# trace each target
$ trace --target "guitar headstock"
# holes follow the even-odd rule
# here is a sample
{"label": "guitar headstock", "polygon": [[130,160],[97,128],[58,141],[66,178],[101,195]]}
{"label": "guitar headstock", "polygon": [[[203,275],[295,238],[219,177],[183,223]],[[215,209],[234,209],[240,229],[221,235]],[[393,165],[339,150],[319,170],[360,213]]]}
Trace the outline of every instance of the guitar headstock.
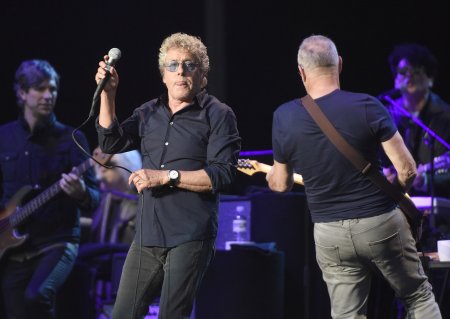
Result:
{"label": "guitar headstock", "polygon": [[240,171],[250,176],[260,171],[258,165],[259,164],[256,160],[244,159],[238,159],[237,167],[239,171]]}

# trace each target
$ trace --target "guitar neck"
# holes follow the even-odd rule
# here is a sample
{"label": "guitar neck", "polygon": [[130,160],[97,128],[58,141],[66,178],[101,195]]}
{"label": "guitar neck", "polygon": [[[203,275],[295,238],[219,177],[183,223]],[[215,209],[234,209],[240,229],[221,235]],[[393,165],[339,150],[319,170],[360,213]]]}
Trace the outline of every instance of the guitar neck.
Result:
{"label": "guitar neck", "polygon": [[[449,153],[445,153],[442,155],[434,158],[433,160],[433,164],[434,170],[445,169],[449,169],[450,167],[450,155]],[[419,164],[417,168],[419,174],[420,173],[427,173],[431,171],[432,162],[431,162],[423,164]]]}
{"label": "guitar neck", "polygon": [[[13,227],[16,227],[23,223],[30,215],[45,204],[54,197],[61,192],[61,188],[59,184],[60,179],[48,188],[39,194],[39,195],[28,202],[22,207],[17,210],[14,214],[10,216],[10,222]],[[91,159],[88,159],[76,167],[77,176],[80,176],[89,169],[92,165]]]}
{"label": "guitar neck", "polygon": [[258,163],[258,171],[265,173],[268,173],[272,167],[271,165],[266,164],[259,162]]}
{"label": "guitar neck", "polygon": [[[270,165],[266,164],[255,161],[242,160],[238,166],[238,170],[248,175],[252,175],[256,172],[262,172],[267,174],[271,169],[273,167]],[[300,174],[294,173],[293,176],[294,183],[302,185],[304,185],[304,181],[302,176]]]}

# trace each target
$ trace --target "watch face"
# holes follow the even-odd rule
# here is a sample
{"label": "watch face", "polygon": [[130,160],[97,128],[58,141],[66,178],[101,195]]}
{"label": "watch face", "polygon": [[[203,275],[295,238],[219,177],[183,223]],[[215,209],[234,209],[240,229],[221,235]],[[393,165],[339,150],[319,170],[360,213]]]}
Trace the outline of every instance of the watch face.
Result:
{"label": "watch face", "polygon": [[169,178],[172,179],[177,179],[179,175],[178,171],[175,170],[171,170],[169,173]]}

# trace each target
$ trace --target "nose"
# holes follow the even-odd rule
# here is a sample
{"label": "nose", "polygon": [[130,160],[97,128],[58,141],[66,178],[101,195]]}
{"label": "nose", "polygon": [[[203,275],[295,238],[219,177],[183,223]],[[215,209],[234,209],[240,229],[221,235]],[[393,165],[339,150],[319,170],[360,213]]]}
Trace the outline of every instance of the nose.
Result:
{"label": "nose", "polygon": [[182,75],[185,74],[186,70],[184,69],[186,69],[184,65],[184,63],[180,63],[177,68],[177,73]]}
{"label": "nose", "polygon": [[46,89],[43,93],[44,98],[48,100],[53,99],[55,95],[54,91],[53,91],[50,89]]}

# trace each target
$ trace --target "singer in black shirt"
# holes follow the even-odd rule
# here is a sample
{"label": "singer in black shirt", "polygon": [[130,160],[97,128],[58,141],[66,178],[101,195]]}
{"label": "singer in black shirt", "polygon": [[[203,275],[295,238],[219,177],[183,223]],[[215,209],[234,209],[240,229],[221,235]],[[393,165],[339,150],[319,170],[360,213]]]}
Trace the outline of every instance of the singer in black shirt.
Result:
{"label": "singer in black shirt", "polygon": [[[115,116],[115,97],[118,81],[118,75],[115,68],[111,68],[111,77],[101,94],[100,114],[97,127],[100,147],[108,154],[140,148],[144,168],[131,174],[129,181],[135,185],[141,196],[137,222],[137,234],[126,259],[113,314],[114,319],[140,318],[145,315],[152,300],[161,293],[159,317],[167,319],[190,318],[193,304],[199,285],[214,252],[214,243],[217,231],[218,194],[229,187],[236,174],[235,166],[240,149],[240,139],[235,116],[232,109],[207,93],[205,89],[209,64],[206,48],[198,38],[178,32],[165,39],[160,49],[159,66],[163,81],[167,88],[167,92],[137,108],[129,118],[119,124]],[[105,77],[106,57],[105,62],[101,62],[96,76],[97,84]]]}

